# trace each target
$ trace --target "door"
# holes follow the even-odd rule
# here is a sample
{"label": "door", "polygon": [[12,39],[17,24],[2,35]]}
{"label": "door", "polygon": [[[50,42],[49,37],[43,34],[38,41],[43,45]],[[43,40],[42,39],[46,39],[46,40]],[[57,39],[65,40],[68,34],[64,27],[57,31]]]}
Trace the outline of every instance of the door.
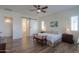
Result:
{"label": "door", "polygon": [[34,36],[32,35],[38,32],[38,21],[36,20],[30,20],[30,36]]}

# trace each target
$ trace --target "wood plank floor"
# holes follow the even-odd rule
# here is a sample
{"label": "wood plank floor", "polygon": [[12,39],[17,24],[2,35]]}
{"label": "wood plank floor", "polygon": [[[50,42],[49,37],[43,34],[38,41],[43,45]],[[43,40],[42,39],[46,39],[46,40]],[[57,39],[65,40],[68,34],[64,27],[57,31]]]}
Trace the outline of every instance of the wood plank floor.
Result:
{"label": "wood plank floor", "polygon": [[78,53],[79,52],[78,48],[75,48],[74,45],[73,45],[66,43],[62,42],[57,45],[58,46],[52,47],[45,45],[42,46],[39,44],[34,43],[32,40],[26,40],[29,42],[23,41],[21,40],[23,39],[17,39],[19,40],[14,40],[14,42],[12,50],[11,49],[10,53]]}

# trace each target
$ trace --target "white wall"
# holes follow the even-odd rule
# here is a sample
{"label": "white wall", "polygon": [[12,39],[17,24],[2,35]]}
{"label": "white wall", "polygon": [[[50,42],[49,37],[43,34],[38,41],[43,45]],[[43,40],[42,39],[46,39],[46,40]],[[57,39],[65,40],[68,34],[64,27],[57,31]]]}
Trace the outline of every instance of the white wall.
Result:
{"label": "white wall", "polygon": [[[74,8],[69,10],[67,10],[57,13],[49,15],[46,16],[41,18],[40,20],[44,20],[45,22],[46,30],[49,31],[53,31],[64,32],[64,31],[67,25],[70,29],[71,25],[70,27],[70,17],[73,16],[79,16],[79,6],[78,8]],[[52,28],[54,27],[50,27],[49,23],[52,21],[54,21],[57,20],[58,22],[58,27]],[[79,30],[76,32],[72,32],[74,36],[74,40],[78,40],[77,39],[79,36]]]}
{"label": "white wall", "polygon": [[[10,29],[5,26],[4,18],[5,16],[11,16],[13,18],[13,39],[18,39],[18,38],[21,38],[22,35],[22,18],[21,17],[26,16],[15,12],[8,12],[8,11],[0,10],[0,32],[2,32],[1,36],[5,36],[8,35],[9,36],[7,33],[10,33],[11,32]],[[7,33],[6,33],[7,32]]]}

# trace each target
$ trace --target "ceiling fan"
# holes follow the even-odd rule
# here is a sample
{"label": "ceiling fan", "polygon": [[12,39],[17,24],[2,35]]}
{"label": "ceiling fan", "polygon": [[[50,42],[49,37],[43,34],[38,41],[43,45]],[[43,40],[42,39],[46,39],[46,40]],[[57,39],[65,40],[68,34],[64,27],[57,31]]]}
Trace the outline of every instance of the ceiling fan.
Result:
{"label": "ceiling fan", "polygon": [[46,8],[47,10],[48,6],[44,6],[38,5],[33,5],[34,8],[36,8],[32,10],[32,11],[36,10],[37,13],[44,12],[42,13],[46,13]]}

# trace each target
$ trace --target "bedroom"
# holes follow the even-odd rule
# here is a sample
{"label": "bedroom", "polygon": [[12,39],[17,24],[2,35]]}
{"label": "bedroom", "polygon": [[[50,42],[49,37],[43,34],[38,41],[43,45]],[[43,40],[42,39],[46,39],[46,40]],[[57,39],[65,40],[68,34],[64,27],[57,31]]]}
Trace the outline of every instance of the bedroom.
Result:
{"label": "bedroom", "polygon": [[[66,5],[48,5],[48,8],[46,9],[46,13],[40,12],[38,14],[36,10],[33,11],[32,9],[36,9],[31,5],[27,5],[23,6],[22,5],[18,6],[19,5],[11,6],[13,5],[9,6],[6,5],[2,6],[0,4],[0,28],[1,26],[0,31],[0,36],[3,37],[10,37],[8,38],[9,39],[5,38],[4,42],[8,43],[7,44],[6,50],[9,52],[42,52],[46,51],[44,52],[48,52],[52,53],[52,51],[55,52],[61,52],[64,50],[62,49],[68,48],[71,46],[67,47],[66,47],[63,43],[64,46],[63,47],[65,46],[65,48],[55,51],[50,47],[48,46],[47,48],[46,44],[44,47],[39,46],[39,45],[35,47],[34,46],[35,43],[30,41],[29,41],[31,37],[31,41],[32,39],[33,34],[40,33],[38,32],[44,31],[46,33],[52,33],[56,34],[59,33],[64,34],[62,33],[71,34],[74,36],[74,42],[77,42],[79,35],[79,20],[78,17],[79,17],[79,6],[75,5],[77,6],[71,5],[72,6]],[[76,17],[76,19],[78,19],[78,20],[78,21],[75,21],[77,24],[76,28],[78,29],[71,29],[71,27],[73,28],[73,26],[71,26],[71,20],[73,18]],[[10,22],[12,23],[7,23],[9,22],[5,20],[9,20],[8,19],[12,20]],[[63,46],[62,45],[62,44],[60,44],[61,46],[55,48],[57,49]],[[79,52],[79,51],[75,50],[74,52]],[[76,30],[77,31],[70,31],[72,30]],[[30,49],[28,51],[27,48],[28,48]],[[40,51],[40,50],[44,50],[44,51]],[[68,50],[65,52],[69,52]],[[50,39],[50,34],[49,37]],[[74,51],[69,51],[72,52]],[[46,35],[45,33],[44,35]],[[28,47],[32,47],[30,48]]]}

